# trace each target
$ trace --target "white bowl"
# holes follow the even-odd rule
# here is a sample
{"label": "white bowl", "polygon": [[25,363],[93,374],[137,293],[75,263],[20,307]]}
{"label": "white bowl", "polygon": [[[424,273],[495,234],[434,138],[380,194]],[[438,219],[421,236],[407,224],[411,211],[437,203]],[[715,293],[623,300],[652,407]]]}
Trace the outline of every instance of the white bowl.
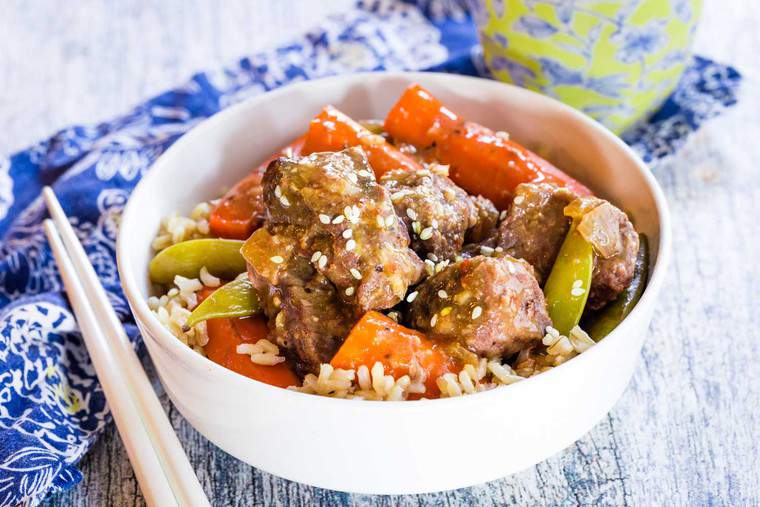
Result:
{"label": "white bowl", "polygon": [[[668,263],[671,240],[668,211],[661,189],[643,162],[625,144],[598,123],[552,99],[519,88],[488,80],[445,74],[421,73],[375,73],[349,75],[296,84],[240,103],[199,124],[163,154],[133,192],[123,215],[117,246],[119,271],[124,290],[164,387],[180,412],[200,433],[231,455],[272,474],[310,485],[350,492],[389,494],[421,493],[464,487],[503,477],[548,458],[581,437],[610,410],[626,388],[635,366]],[[151,257],[150,243],[163,217],[176,210],[188,212],[196,202],[214,198],[281,146],[304,132],[310,118],[329,102],[355,118],[382,118],[409,83],[418,82],[464,117],[510,133],[511,137],[533,148],[633,216],[636,228],[650,237],[651,279],[638,305],[617,329],[587,352],[550,371],[509,386],[458,398],[411,402],[373,402],[325,398],[276,388],[241,376],[194,353],[164,329],[145,302],[150,290],[147,265]]]}

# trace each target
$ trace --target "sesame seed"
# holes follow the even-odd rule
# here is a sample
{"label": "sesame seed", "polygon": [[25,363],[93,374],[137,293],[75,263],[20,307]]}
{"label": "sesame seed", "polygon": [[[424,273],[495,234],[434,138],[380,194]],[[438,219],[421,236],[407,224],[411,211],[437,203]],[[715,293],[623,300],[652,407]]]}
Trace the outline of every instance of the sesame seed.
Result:
{"label": "sesame seed", "polygon": [[398,312],[394,311],[392,311],[387,314],[388,317],[397,322],[398,322],[400,316]]}
{"label": "sesame seed", "polygon": [[412,228],[414,233],[419,234],[421,230],[421,224],[418,222],[416,221],[412,223]]}
{"label": "sesame seed", "polygon": [[318,267],[319,269],[323,269],[326,267],[328,260],[327,256],[323,254],[322,254],[318,262]]}
{"label": "sesame seed", "polygon": [[513,204],[518,205],[524,202],[525,198],[523,195],[519,195],[515,197],[513,201]]}
{"label": "sesame seed", "polygon": [[285,261],[284,260],[282,256],[277,255],[275,256],[270,257],[270,258],[271,261],[276,264],[280,264]]}
{"label": "sesame seed", "polygon": [[431,238],[433,234],[433,228],[431,227],[427,227],[420,232],[419,236],[421,240],[426,240]]}
{"label": "sesame seed", "polygon": [[345,293],[347,296],[351,296],[353,295],[355,290],[352,286],[345,289]]}
{"label": "sesame seed", "polygon": [[382,228],[386,225],[385,224],[383,217],[381,215],[377,215],[376,218],[376,220],[378,227]]}
{"label": "sesame seed", "polygon": [[434,328],[437,323],[438,315],[436,314],[434,314],[430,321],[430,326]]}
{"label": "sesame seed", "polygon": [[482,308],[480,306],[476,306],[472,311],[471,315],[471,319],[474,320],[481,316],[482,312]]}
{"label": "sesame seed", "polygon": [[437,263],[435,267],[435,271],[436,273],[441,271],[446,267],[449,265],[449,260],[445,260],[438,263]]}
{"label": "sesame seed", "polygon": [[443,317],[447,316],[452,311],[452,307],[451,306],[447,306],[440,311],[440,315]]}
{"label": "sesame seed", "polygon": [[483,255],[490,255],[494,253],[494,248],[486,246],[481,246],[480,249],[480,253]]}
{"label": "sesame seed", "polygon": [[343,212],[344,216],[349,219],[350,219],[352,214],[352,210],[350,206],[345,206]]}
{"label": "sesame seed", "polygon": [[442,299],[446,299],[448,296],[447,292],[444,290],[442,289],[437,292],[438,297]]}
{"label": "sesame seed", "polygon": [[395,220],[395,215],[390,215],[385,218],[385,223],[386,227],[388,227],[392,226]]}
{"label": "sesame seed", "polygon": [[342,234],[342,237],[346,239],[347,239],[351,238],[353,233],[352,229],[348,228],[349,229],[344,230]]}
{"label": "sesame seed", "polygon": [[324,214],[319,214],[319,219],[322,224],[329,224],[331,220],[331,219],[328,215]]}
{"label": "sesame seed", "polygon": [[355,249],[356,245],[356,244],[355,240],[351,239],[349,239],[346,243],[345,247],[347,251],[351,251]]}
{"label": "sesame seed", "polygon": [[431,225],[433,229],[437,229],[438,227],[438,221],[435,219],[434,218],[431,222]]}
{"label": "sesame seed", "polygon": [[274,194],[278,199],[282,196],[281,189],[278,184],[275,188],[274,193]]}
{"label": "sesame seed", "polygon": [[350,271],[351,274],[355,279],[360,280],[361,280],[362,276],[361,272],[355,268],[351,268]]}
{"label": "sesame seed", "polygon": [[290,205],[290,203],[286,196],[282,195],[279,199],[281,203],[284,207],[289,207]]}
{"label": "sesame seed", "polygon": [[577,279],[573,282],[572,286],[573,288],[582,287],[582,280],[578,279]]}
{"label": "sesame seed", "polygon": [[318,262],[320,258],[322,255],[321,251],[315,251],[311,258],[311,262],[314,263],[314,262]]}
{"label": "sesame seed", "polygon": [[576,297],[580,297],[581,296],[585,293],[585,289],[581,287],[573,287],[570,292],[572,296]]}
{"label": "sesame seed", "polygon": [[418,291],[416,291],[409,293],[406,299],[406,300],[408,303],[412,303],[414,301],[418,294]]}
{"label": "sesame seed", "polygon": [[339,224],[343,222],[345,218],[343,215],[337,215],[332,221],[333,224]]}
{"label": "sesame seed", "polygon": [[413,209],[409,208],[406,211],[407,216],[412,220],[414,221],[417,219],[417,215],[416,213]]}
{"label": "sesame seed", "polygon": [[499,216],[499,220],[503,221],[507,216],[507,210],[502,210]]}
{"label": "sesame seed", "polygon": [[496,253],[502,253],[504,249],[502,248],[504,247],[499,246],[494,249]]}

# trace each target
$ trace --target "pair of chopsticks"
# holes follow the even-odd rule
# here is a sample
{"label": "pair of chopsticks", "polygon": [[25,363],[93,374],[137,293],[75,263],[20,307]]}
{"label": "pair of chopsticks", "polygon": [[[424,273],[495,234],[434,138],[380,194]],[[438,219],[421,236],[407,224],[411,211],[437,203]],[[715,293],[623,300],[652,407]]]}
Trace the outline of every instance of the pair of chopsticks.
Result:
{"label": "pair of chopsticks", "polygon": [[51,219],[44,220],[44,228],[87,348],[146,502],[153,506],[192,505],[209,506],[207,498],[131,344],[114,310],[108,302],[107,296],[85,252],[54,193],[50,187],[44,187],[43,194]]}

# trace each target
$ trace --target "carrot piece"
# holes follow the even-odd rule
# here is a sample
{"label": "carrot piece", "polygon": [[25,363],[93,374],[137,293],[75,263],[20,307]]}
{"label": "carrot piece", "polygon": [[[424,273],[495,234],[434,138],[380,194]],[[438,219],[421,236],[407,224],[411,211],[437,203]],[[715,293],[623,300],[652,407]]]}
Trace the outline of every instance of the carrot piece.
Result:
{"label": "carrot piece", "polygon": [[326,106],[310,123],[303,148],[303,154],[327,151],[339,151],[349,147],[360,146],[364,149],[377,178],[381,177],[386,172],[393,169],[422,169],[421,165],[384,140],[381,136],[374,134],[354,120],[332,106]]}
{"label": "carrot piece", "polygon": [[303,135],[272,156],[263,163],[226,193],[212,211],[209,217],[209,227],[212,233],[216,236],[229,239],[247,239],[254,230],[260,226],[263,221],[264,213],[262,179],[267,167],[271,161],[288,152],[295,155],[300,154],[304,140]]}
{"label": "carrot piece", "polygon": [[491,199],[499,209],[505,209],[510,205],[515,187],[521,183],[534,182],[547,182],[567,187],[580,195],[591,195],[589,189],[542,158],[519,144],[508,139],[477,123],[465,121],[446,107],[426,90],[418,85],[411,85],[405,92],[386,117],[384,128],[394,139],[412,144],[421,149],[432,148],[436,158],[442,163],[450,165],[450,178],[471,194],[479,194]]}
{"label": "carrot piece", "polygon": [[239,182],[229,191],[225,194],[221,200],[211,212],[209,218],[209,227],[212,234],[221,238],[245,240],[263,221],[264,211],[262,181],[264,172],[257,169]]}
{"label": "carrot piece", "polygon": [[423,148],[431,147],[438,141],[454,129],[461,120],[457,115],[446,107],[426,90],[417,84],[412,84],[405,91],[387,115],[384,124],[384,130],[395,139]]}
{"label": "carrot piece", "polygon": [[371,369],[376,362],[380,362],[384,367],[386,373],[398,378],[409,373],[413,366],[419,367],[425,374],[426,397],[437,397],[440,393],[436,381],[439,376],[449,372],[459,371],[458,362],[419,332],[402,326],[379,312],[369,311],[357,322],[330,363],[334,368],[356,369],[363,364]]}
{"label": "carrot piece", "polygon": [[[286,361],[273,366],[260,365],[253,363],[248,355],[237,353],[236,349],[239,344],[246,343],[254,343],[259,340],[267,337],[269,332],[266,321],[261,315],[242,318],[223,318],[209,319],[206,323],[209,340],[205,347],[205,351],[208,358],[218,364],[247,377],[272,385],[285,388],[295,385],[299,385],[299,380]],[[204,288],[201,292],[201,299],[206,297],[214,291]]]}

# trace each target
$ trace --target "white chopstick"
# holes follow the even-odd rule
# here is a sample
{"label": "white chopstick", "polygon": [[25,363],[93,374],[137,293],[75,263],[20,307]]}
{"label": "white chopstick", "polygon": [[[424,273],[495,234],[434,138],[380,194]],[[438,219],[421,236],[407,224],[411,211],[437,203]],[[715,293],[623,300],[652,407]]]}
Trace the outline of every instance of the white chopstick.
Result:
{"label": "white chopstick", "polygon": [[[42,192],[54,223],[46,221],[45,228],[89,351],[104,389],[139,482],[148,503],[152,505],[210,505],[139,360],[130,343],[84,250],[52,190],[47,186]],[[99,369],[95,357],[100,364]]]}

